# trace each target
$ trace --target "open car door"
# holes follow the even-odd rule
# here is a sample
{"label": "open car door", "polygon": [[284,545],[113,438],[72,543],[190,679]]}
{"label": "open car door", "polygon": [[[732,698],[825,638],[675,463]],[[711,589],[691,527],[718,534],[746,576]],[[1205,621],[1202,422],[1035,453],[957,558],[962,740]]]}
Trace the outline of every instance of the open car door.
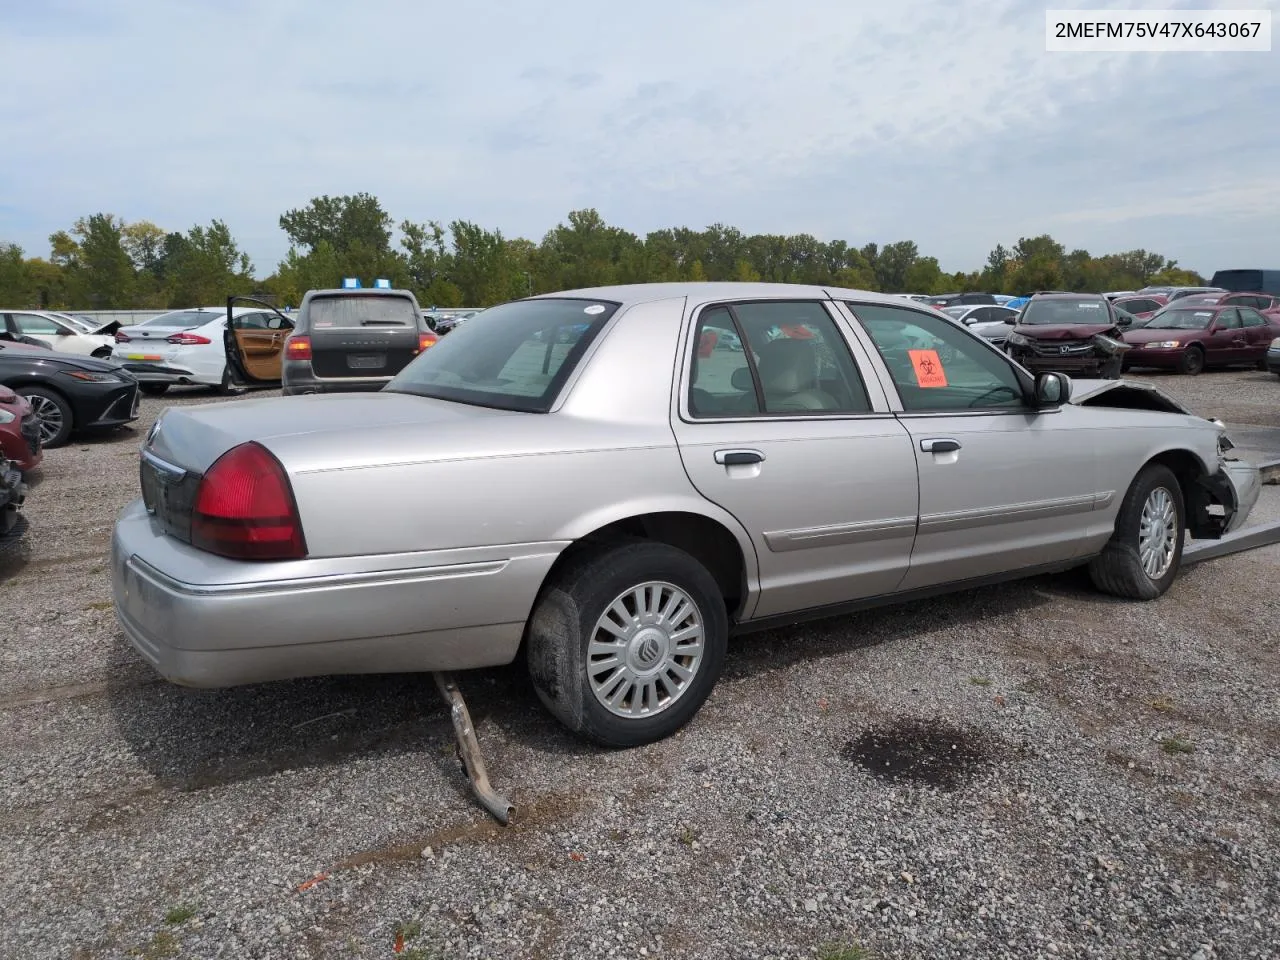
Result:
{"label": "open car door", "polygon": [[[281,386],[282,364],[286,342],[294,327],[294,322],[265,301],[245,296],[228,296],[227,301],[227,319],[224,340],[228,369],[236,385]],[[237,305],[255,308],[236,314]]]}

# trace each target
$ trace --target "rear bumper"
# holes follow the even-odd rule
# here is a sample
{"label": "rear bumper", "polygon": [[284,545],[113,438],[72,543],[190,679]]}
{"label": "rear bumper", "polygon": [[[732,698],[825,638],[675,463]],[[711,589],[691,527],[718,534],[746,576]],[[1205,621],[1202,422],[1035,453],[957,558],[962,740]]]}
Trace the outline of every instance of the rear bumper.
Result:
{"label": "rear bumper", "polygon": [[168,364],[129,362],[123,364],[125,369],[141,383],[160,383],[172,385],[220,385],[221,379],[213,379],[207,375],[203,375],[189,368]]}
{"label": "rear bumper", "polygon": [[158,532],[139,499],[124,509],[113,534],[111,566],[116,617],[132,643],[162,676],[178,684],[197,687],[220,687],[321,675],[470,669],[509,663],[516,655],[533,600],[561,545],[550,544],[497,548],[506,558],[465,561],[465,555],[495,557],[494,549],[279,563],[241,563],[203,553]]}
{"label": "rear bumper", "polygon": [[377,392],[394,378],[390,376],[368,377],[348,377],[332,378],[316,376],[310,364],[303,361],[286,361],[282,366],[282,393],[287,396],[320,393],[351,392]]}

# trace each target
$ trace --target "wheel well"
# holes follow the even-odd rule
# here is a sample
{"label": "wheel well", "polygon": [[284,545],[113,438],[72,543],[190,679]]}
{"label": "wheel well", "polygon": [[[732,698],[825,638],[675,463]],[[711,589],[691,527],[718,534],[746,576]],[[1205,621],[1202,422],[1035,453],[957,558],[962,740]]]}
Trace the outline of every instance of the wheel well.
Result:
{"label": "wheel well", "polygon": [[720,523],[700,514],[680,512],[660,512],[629,517],[604,526],[577,540],[559,556],[544,580],[544,588],[567,562],[583,551],[612,543],[619,544],[638,539],[664,543],[687,552],[701,563],[711,574],[719,587],[731,620],[735,618],[747,595],[746,570],[742,551],[735,536]]}
{"label": "wheel well", "polygon": [[1187,527],[1193,537],[1207,537],[1219,535],[1222,518],[1209,515],[1208,508],[1216,503],[1208,487],[1203,482],[1208,475],[1198,457],[1186,450],[1170,450],[1153,457],[1149,464],[1162,464],[1173,472],[1182,489]]}
{"label": "wheel well", "polygon": [[91,356],[95,358],[109,358],[112,354],[112,348],[104,346],[93,351]]}

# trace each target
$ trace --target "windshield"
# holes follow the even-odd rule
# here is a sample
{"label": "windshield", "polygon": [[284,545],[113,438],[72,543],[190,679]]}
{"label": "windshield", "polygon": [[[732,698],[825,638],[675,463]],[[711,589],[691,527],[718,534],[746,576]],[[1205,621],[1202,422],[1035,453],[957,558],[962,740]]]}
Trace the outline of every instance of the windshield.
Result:
{"label": "windshield", "polygon": [[182,328],[187,329],[201,326],[214,320],[221,315],[210,311],[203,311],[189,310],[187,311],[177,311],[165,314],[140,322],[135,326],[146,326]]}
{"label": "windshield", "polygon": [[417,327],[419,314],[411,300],[406,296],[367,295],[334,295],[314,297],[308,305],[308,319],[311,329],[328,329],[376,326],[406,326]]}
{"label": "windshield", "polygon": [[1214,311],[1207,310],[1175,309],[1163,311],[1146,324],[1146,329],[1178,329],[1193,330],[1206,329],[1214,316]]}
{"label": "windshield", "polygon": [[475,315],[414,360],[386,386],[384,390],[517,411],[546,413],[594,337],[620,306],[615,303],[579,299],[541,298],[495,306]]}
{"label": "windshield", "polygon": [[1097,325],[1111,323],[1105,302],[1101,300],[1037,300],[1033,299],[1023,309],[1018,322],[1023,325],[1061,325],[1084,324]]}

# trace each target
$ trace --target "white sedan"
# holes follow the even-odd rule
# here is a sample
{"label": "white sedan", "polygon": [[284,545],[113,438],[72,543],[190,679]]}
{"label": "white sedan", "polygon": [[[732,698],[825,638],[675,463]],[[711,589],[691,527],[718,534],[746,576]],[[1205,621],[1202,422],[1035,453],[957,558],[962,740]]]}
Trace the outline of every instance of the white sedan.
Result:
{"label": "white sedan", "polygon": [[[235,388],[228,371],[224,340],[227,317],[226,307],[198,307],[170,312],[116,331],[112,357],[139,380],[142,391],[149,395],[161,395],[174,385],[207,385],[226,393],[234,392]],[[234,308],[236,318],[260,313],[263,327],[274,314],[258,308]],[[253,326],[254,317],[248,316],[246,325]]]}
{"label": "white sedan", "polygon": [[59,352],[104,358],[111,355],[114,343],[111,335],[93,333],[91,327],[83,321],[60,313],[47,311],[0,311],[0,338],[18,342],[35,340]]}

